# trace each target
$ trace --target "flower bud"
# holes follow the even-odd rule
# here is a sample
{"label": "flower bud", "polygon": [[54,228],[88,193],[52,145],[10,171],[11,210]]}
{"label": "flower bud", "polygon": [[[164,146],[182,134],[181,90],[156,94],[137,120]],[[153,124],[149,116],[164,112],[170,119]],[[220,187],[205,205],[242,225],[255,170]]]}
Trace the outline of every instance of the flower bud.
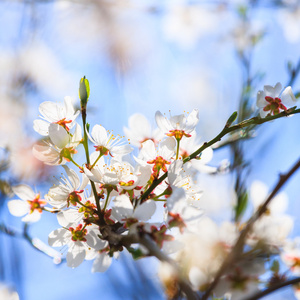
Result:
{"label": "flower bud", "polygon": [[89,98],[90,92],[89,82],[84,75],[83,79],[82,77],[79,84],[79,97],[81,101],[81,108],[86,108],[87,103]]}

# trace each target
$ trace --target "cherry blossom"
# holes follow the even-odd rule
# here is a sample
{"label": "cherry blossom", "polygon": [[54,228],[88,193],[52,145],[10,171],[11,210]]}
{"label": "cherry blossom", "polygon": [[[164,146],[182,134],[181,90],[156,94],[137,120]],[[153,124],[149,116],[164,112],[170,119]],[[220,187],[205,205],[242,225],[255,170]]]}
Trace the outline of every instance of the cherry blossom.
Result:
{"label": "cherry blossom", "polygon": [[44,206],[48,203],[44,200],[40,199],[40,194],[35,192],[27,185],[22,184],[22,185],[15,186],[12,188],[13,192],[22,200],[10,200],[8,203],[8,207],[11,214],[18,217],[23,216],[22,221],[25,222],[36,222],[40,219]]}
{"label": "cherry blossom", "polygon": [[134,208],[134,207],[128,196],[125,195],[121,195],[116,197],[113,201],[114,205],[112,209],[112,216],[120,222],[125,223],[127,227],[139,221],[147,221],[151,218],[154,213],[156,209],[155,201],[151,200],[148,200],[139,205]]}
{"label": "cherry blossom", "polygon": [[104,127],[100,125],[95,125],[92,130],[91,134],[87,133],[90,140],[95,144],[96,151],[99,151],[99,155],[108,155],[108,154],[114,157],[115,156],[123,156],[129,153],[133,150],[129,145],[122,145],[122,138],[120,137],[115,136],[111,133],[108,134],[108,133]]}
{"label": "cherry blossom", "polygon": [[40,119],[34,121],[34,125],[33,127],[35,131],[44,136],[49,136],[49,127],[51,123],[61,125],[65,130],[69,131],[76,123],[76,119],[80,112],[79,110],[75,112],[75,110],[72,104],[72,97],[64,97],[64,107],[56,103],[48,101],[41,103],[39,107],[39,111],[41,115],[42,120]]}
{"label": "cherry blossom", "polygon": [[178,227],[181,233],[186,229],[190,231],[198,230],[197,225],[200,219],[203,214],[202,210],[192,206],[186,200],[186,196],[184,190],[179,188],[173,188],[172,195],[167,198],[167,203],[168,215],[167,222],[170,228],[174,227]]}
{"label": "cherry blossom", "polygon": [[162,115],[163,114],[159,111],[156,112],[155,117],[158,126],[161,130],[163,132],[168,136],[172,136],[177,140],[181,140],[183,136],[190,137],[192,132],[194,131],[197,124],[199,120],[199,114],[197,109],[195,109],[186,117],[184,114],[172,116],[168,119]]}
{"label": "cherry blossom", "polygon": [[162,139],[164,135],[162,133],[159,128],[157,128],[153,130],[149,122],[145,116],[141,114],[134,114],[129,118],[129,122],[128,124],[129,128],[125,127],[123,129],[126,136],[132,145],[139,147],[141,147],[141,144],[147,140],[151,140],[156,144]]}
{"label": "cherry blossom", "polygon": [[152,140],[148,140],[142,143],[142,148],[139,154],[139,157],[135,157],[135,159],[140,165],[144,167],[149,166],[147,167],[152,167],[152,174],[153,178],[157,178],[159,176],[161,169],[163,172],[167,172],[167,166],[171,164],[171,158],[174,156],[175,140],[170,137],[165,140],[161,142],[159,148],[156,150],[154,142]]}
{"label": "cherry blossom", "polygon": [[83,174],[82,184],[81,185],[79,177],[75,171],[66,166],[63,166],[68,177],[62,178],[62,182],[58,182],[60,183],[50,188],[48,193],[46,197],[49,204],[58,209],[61,209],[73,205],[75,206],[82,201],[82,195],[86,186],[88,182],[88,178]]}
{"label": "cherry blossom", "polygon": [[287,107],[296,105],[296,99],[294,95],[290,86],[286,87],[282,92],[282,87],[281,83],[277,83],[274,87],[267,85],[264,86],[264,90],[257,93],[257,101],[256,103],[259,109],[260,115],[263,118],[269,115],[275,115],[283,111],[287,110]]}
{"label": "cherry blossom", "polygon": [[78,125],[75,126],[75,131],[73,135],[71,135],[61,126],[57,124],[50,124],[49,129],[49,133],[50,141],[43,141],[34,145],[33,150],[32,150],[35,157],[40,160],[49,165],[53,165],[64,164],[72,159],[73,155],[77,153],[76,147],[80,144],[82,140],[81,127]]}
{"label": "cherry blossom", "polygon": [[81,224],[71,226],[67,229],[68,228],[60,228],[53,231],[49,234],[48,241],[49,245],[53,247],[62,247],[67,244],[68,250],[66,257],[68,266],[73,268],[77,267],[82,263],[86,256],[87,251],[89,251],[89,247],[98,250],[105,248],[108,244],[107,241],[104,241],[98,238],[98,231],[97,227],[89,226],[86,227]]}
{"label": "cherry blossom", "polygon": [[283,251],[280,256],[281,256],[282,261],[288,266],[293,274],[299,276],[300,274],[300,238],[298,237],[297,237],[293,240],[287,240],[287,241],[283,248]]}
{"label": "cherry blossom", "polygon": [[[286,209],[288,200],[286,194],[281,193],[276,196],[272,200],[266,212],[260,219],[255,222],[247,240],[247,243],[252,246],[259,245],[265,247],[265,251],[268,251],[272,253],[277,253],[284,244],[293,227],[293,219],[288,215],[284,213]],[[252,185],[250,194],[253,205],[256,211],[263,203],[266,199],[268,195],[268,189],[263,183],[255,181]]]}

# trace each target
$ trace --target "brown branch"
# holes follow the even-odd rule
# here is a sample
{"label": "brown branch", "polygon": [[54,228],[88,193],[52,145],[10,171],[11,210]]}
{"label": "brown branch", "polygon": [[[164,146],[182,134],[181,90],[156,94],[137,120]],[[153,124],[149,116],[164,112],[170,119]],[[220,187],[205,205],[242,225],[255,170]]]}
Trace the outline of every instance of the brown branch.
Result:
{"label": "brown branch", "polygon": [[181,274],[181,273],[176,262],[160,250],[157,246],[148,235],[144,235],[139,239],[139,243],[145,247],[146,247],[149,252],[150,256],[154,256],[157,258],[162,262],[167,262],[173,268],[176,273],[178,277],[178,283],[181,290],[186,296],[188,300],[195,300],[199,299],[198,295],[194,292],[190,286],[190,285],[184,278]]}
{"label": "brown branch", "polygon": [[278,192],[281,188],[288,180],[298,169],[300,166],[300,158],[289,171],[285,174],[280,175],[279,180],[275,187],[264,203],[254,214],[247,222],[245,227],[242,231],[235,245],[223,263],[221,267],[217,273],[213,282],[212,282],[202,298],[202,300],[206,300],[214,289],[218,283],[221,277],[227,270],[241,253],[242,253],[246,238],[248,234],[256,220],[258,220],[265,212],[269,203]]}
{"label": "brown branch", "polygon": [[272,286],[249,297],[247,297],[244,299],[242,300],[256,300],[261,298],[275,291],[287,286],[295,284],[300,283],[300,277],[298,277],[293,279],[292,279],[273,285]]}

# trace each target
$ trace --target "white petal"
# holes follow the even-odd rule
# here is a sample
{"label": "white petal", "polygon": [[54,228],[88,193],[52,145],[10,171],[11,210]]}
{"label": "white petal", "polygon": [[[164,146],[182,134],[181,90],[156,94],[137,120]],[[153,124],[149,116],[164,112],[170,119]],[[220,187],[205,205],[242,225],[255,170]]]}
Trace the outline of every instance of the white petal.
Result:
{"label": "white petal", "polygon": [[263,108],[269,103],[265,100],[266,94],[262,91],[258,91],[257,95],[257,99],[256,104],[258,108]]}
{"label": "white petal", "polygon": [[70,209],[72,208],[65,210],[64,209],[63,214],[67,222],[68,221],[70,223],[76,223],[80,222],[80,221],[83,217],[83,213],[78,212],[78,210],[76,209]]}
{"label": "white petal", "polygon": [[272,199],[271,203],[269,204],[269,208],[272,214],[281,214],[286,211],[286,210],[288,206],[288,197],[286,193],[282,192],[280,193]]}
{"label": "white petal", "polygon": [[7,203],[9,211],[11,214],[17,217],[23,216],[27,213],[28,213],[30,209],[29,205],[25,202],[21,200],[12,200]]}
{"label": "white petal", "polygon": [[80,125],[78,124],[76,124],[74,133],[69,144],[70,147],[72,147],[76,148],[82,140],[82,129]]}
{"label": "white petal", "polygon": [[184,243],[177,240],[172,240],[170,241],[164,241],[162,249],[166,254],[171,254],[176,252],[184,248]]}
{"label": "white petal", "polygon": [[75,268],[77,267],[83,262],[86,255],[85,248],[82,243],[77,241],[78,242],[74,242],[70,247],[66,256],[67,264],[68,267]]}
{"label": "white petal", "polygon": [[171,117],[169,121],[170,121],[172,128],[173,129],[175,129],[184,130],[186,125],[186,118],[184,114],[180,114],[182,115],[176,115]]}
{"label": "white petal", "polygon": [[281,98],[283,104],[289,106],[295,106],[297,102],[297,100],[294,95],[290,86],[287,86],[282,93]]}
{"label": "white petal", "polygon": [[178,180],[179,175],[182,170],[183,162],[182,160],[178,159],[171,163],[171,164],[168,171],[168,179],[170,184],[173,185],[175,184],[176,180]]}
{"label": "white petal", "polygon": [[185,199],[185,191],[181,188],[173,187],[173,191],[171,196],[168,198],[167,199],[167,207],[169,211],[173,211],[175,205],[178,201],[183,202],[180,200]]}
{"label": "white petal", "polygon": [[108,246],[108,242],[103,240],[99,238],[94,230],[91,230],[86,236],[87,244],[92,248],[96,250],[100,250]]}
{"label": "white petal", "polygon": [[82,173],[82,182],[79,188],[79,190],[81,190],[85,188],[89,182],[89,178],[87,177],[85,173]]}
{"label": "white petal", "polygon": [[137,220],[145,221],[149,220],[155,212],[156,208],[156,204],[155,201],[151,200],[144,201],[141,205],[137,206],[134,212],[133,217],[139,219]]}
{"label": "white petal", "polygon": [[105,253],[100,253],[95,260],[92,267],[92,272],[105,272],[109,267],[112,261],[112,258]]}
{"label": "white petal", "polygon": [[273,87],[269,85],[265,85],[264,88],[265,95],[268,96],[273,97],[271,98],[278,97],[282,89],[282,87],[281,83],[278,82],[274,87]]}
{"label": "white petal", "polygon": [[107,132],[105,128],[103,126],[99,125],[95,125],[92,130],[91,134],[92,138],[91,140],[96,144],[100,146],[106,146],[107,144]]}
{"label": "white petal", "polygon": [[63,212],[59,212],[57,215],[57,219],[60,226],[67,228],[73,225],[65,218],[65,217]]}
{"label": "white petal", "polygon": [[41,213],[37,212],[39,211],[33,211],[35,212],[25,215],[21,220],[24,222],[29,223],[33,223],[39,221],[41,217]]}
{"label": "white petal", "polygon": [[72,103],[73,103],[72,97],[68,96],[66,96],[65,98],[64,96],[65,115],[66,117],[70,117],[74,115],[75,110]]}
{"label": "white petal", "polygon": [[213,149],[210,147],[206,148],[201,154],[201,156],[200,161],[204,164],[205,164],[211,161],[213,157]]}
{"label": "white petal", "polygon": [[164,117],[160,111],[157,111],[155,115],[155,119],[158,127],[165,133],[169,133],[169,131],[173,129],[169,121],[166,117]]}
{"label": "white petal", "polygon": [[277,97],[280,93],[282,89],[282,86],[280,82],[278,82],[274,87],[274,92],[276,96],[277,94]]}
{"label": "white petal", "polygon": [[71,169],[67,166],[62,166],[65,170],[66,174],[67,172],[68,178],[69,180],[74,190],[75,190],[79,187],[80,183],[79,177],[78,176],[76,172],[72,169]]}
{"label": "white petal", "polygon": [[159,156],[160,154],[163,158],[168,160],[169,159],[173,156],[175,151],[174,150],[176,145],[176,141],[173,137],[169,137],[162,142],[161,141],[159,152]]}
{"label": "white petal", "polygon": [[85,260],[91,260],[95,259],[99,252],[92,248],[88,248],[90,249],[86,250],[86,255]]}
{"label": "white petal", "polygon": [[49,132],[49,125],[51,125],[47,122],[43,120],[39,119],[38,120],[34,120],[34,125],[33,127],[35,131],[44,136],[48,136]]}
{"label": "white petal", "polygon": [[114,206],[112,209],[112,216],[116,219],[121,222],[122,220],[123,219],[131,217],[133,213],[133,206],[128,196],[124,195],[117,196],[114,200]]}
{"label": "white petal", "polygon": [[193,287],[195,287],[195,289],[199,289],[200,286],[208,282],[209,278],[198,268],[193,266],[190,270],[189,275],[189,279]]}
{"label": "white petal", "polygon": [[57,124],[53,124],[52,122],[49,127],[49,136],[54,145],[56,145],[58,148],[63,149],[68,143],[70,139],[70,137],[67,131],[61,126]]}
{"label": "white petal", "polygon": [[127,137],[131,139],[131,135],[133,135],[135,139],[137,139],[141,141],[146,137],[151,138],[151,127],[149,122],[145,116],[141,114],[133,114],[129,119],[129,129],[125,128],[124,127],[124,131]]}
{"label": "white petal", "polygon": [[58,164],[59,158],[59,152],[51,147],[47,145],[39,143],[38,143],[33,146],[32,152],[35,157],[41,161],[42,161],[47,164]]}
{"label": "white petal", "polygon": [[96,182],[100,183],[103,177],[103,176],[100,171],[97,167],[95,167],[91,170],[90,170],[84,166],[84,172],[87,177],[91,180],[95,182]]}
{"label": "white petal", "polygon": [[142,143],[142,148],[140,153],[145,159],[146,160],[150,160],[155,158],[156,156],[155,144],[154,143],[152,140],[148,140]]}
{"label": "white petal", "polygon": [[258,209],[259,206],[263,204],[263,203],[266,199],[268,192],[268,188],[263,182],[259,181],[254,181],[251,186],[250,191],[250,197],[252,201],[253,205],[255,209]]}
{"label": "white petal", "polygon": [[12,187],[13,192],[21,199],[25,201],[29,200],[33,200],[36,196],[36,195],[32,189],[32,188],[27,185],[23,184],[21,185],[19,185]]}
{"label": "white petal", "polygon": [[51,232],[48,237],[48,244],[53,247],[61,247],[68,243],[71,239],[71,232],[63,228],[59,228]]}
{"label": "white petal", "polygon": [[115,155],[119,156],[123,156],[130,153],[134,150],[131,146],[127,145],[122,145],[124,146],[116,146],[112,148],[112,155],[115,156]]}
{"label": "white petal", "polygon": [[189,133],[194,130],[199,121],[199,114],[198,109],[195,109],[188,115],[186,124],[185,129],[186,132]]}
{"label": "white petal", "polygon": [[41,103],[39,107],[39,111],[46,120],[52,123],[52,122],[56,122],[60,120],[60,116],[61,114],[62,108],[57,105],[56,103],[48,101],[44,101],[46,102]]}
{"label": "white petal", "polygon": [[200,172],[203,173],[212,174],[217,172],[219,170],[217,169],[219,168],[210,166],[203,164],[204,163],[200,160],[196,160],[194,159],[190,161],[191,165]]}

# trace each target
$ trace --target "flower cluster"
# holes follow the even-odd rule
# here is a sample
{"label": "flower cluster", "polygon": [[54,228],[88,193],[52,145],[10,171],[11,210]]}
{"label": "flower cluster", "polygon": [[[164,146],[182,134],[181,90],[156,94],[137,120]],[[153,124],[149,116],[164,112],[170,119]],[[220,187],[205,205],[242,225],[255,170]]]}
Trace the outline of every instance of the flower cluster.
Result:
{"label": "flower cluster", "polygon": [[[188,281],[194,291],[205,291],[214,280],[219,270],[231,251],[235,251],[237,243],[246,224],[241,221],[228,221],[218,224],[207,216],[199,203],[204,191],[196,184],[197,174],[203,172],[216,174],[220,168],[208,165],[214,152],[207,143],[200,144],[196,132],[199,116],[198,110],[194,109],[191,113],[167,117],[158,111],[155,116],[157,128],[153,130],[144,116],[136,114],[130,118],[129,127],[124,129],[126,136],[138,149],[133,156],[133,149],[124,137],[114,135],[99,124],[95,124],[91,130],[85,119],[86,107],[89,95],[85,77],[81,84],[80,96],[86,99],[81,103],[83,127],[77,121],[80,111],[75,111],[70,98],[66,97],[63,106],[50,102],[43,102],[39,108],[42,119],[34,120],[34,129],[45,138],[33,147],[33,153],[40,160],[49,165],[62,165],[65,173],[43,197],[26,185],[17,185],[12,190],[20,199],[8,201],[8,208],[14,216],[23,216],[23,222],[37,222],[43,211],[55,212],[60,227],[49,234],[48,242],[50,246],[59,247],[62,251],[67,248],[66,259],[68,267],[76,268],[85,260],[94,260],[92,272],[104,272],[110,265],[113,257],[117,258],[120,251],[127,249],[135,258],[150,255],[172,257],[180,271],[174,269],[173,264],[162,264],[159,273],[168,295],[172,298],[180,295],[182,278]],[[269,192],[261,182],[254,182],[251,189],[251,197],[254,209],[260,217],[248,231],[244,239],[245,251],[218,280],[214,290],[215,296],[220,297],[230,294],[232,299],[240,299],[241,295],[259,290],[260,276],[266,272],[267,267],[263,257],[272,257],[281,253],[282,260],[294,273],[299,272],[300,249],[296,243],[286,242],[293,225],[293,219],[284,213],[287,201],[285,194],[279,194],[264,211],[260,211]],[[293,105],[296,100],[289,86],[283,90],[279,82],[275,87],[265,86],[263,91],[258,91],[257,104],[262,118],[288,110],[286,106]],[[86,162],[79,162],[76,154],[80,147],[86,152]],[[229,131],[236,116],[234,113],[229,119],[224,129]],[[155,254],[160,251],[161,255]]]}

